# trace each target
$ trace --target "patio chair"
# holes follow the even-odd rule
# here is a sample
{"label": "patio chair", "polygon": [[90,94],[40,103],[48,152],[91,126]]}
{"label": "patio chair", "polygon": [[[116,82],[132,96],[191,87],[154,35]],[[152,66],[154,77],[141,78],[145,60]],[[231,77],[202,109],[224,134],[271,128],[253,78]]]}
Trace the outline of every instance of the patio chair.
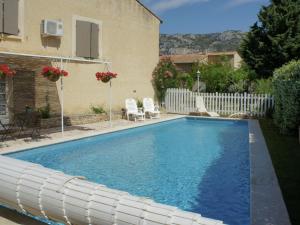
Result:
{"label": "patio chair", "polygon": [[218,113],[214,112],[208,112],[205,106],[203,97],[199,96],[196,96],[196,111],[200,113],[206,114],[212,117],[219,117],[220,115]]}
{"label": "patio chair", "polygon": [[145,115],[148,115],[150,119],[155,118],[160,118],[160,114],[159,107],[155,105],[152,98],[144,98],[143,100],[143,104]]}
{"label": "patio chair", "polygon": [[139,120],[145,120],[145,114],[142,110],[137,107],[137,103],[136,102],[133,98],[130,98],[125,100],[126,116],[129,121],[130,117],[134,118],[134,121]]}
{"label": "patio chair", "polygon": [[2,142],[8,138],[9,137],[13,138],[13,139],[15,138],[15,134],[18,133],[18,135],[20,135],[20,131],[21,131],[19,126],[16,125],[15,121],[11,123],[5,123],[0,120],[0,126],[1,142]]}
{"label": "patio chair", "polygon": [[33,139],[40,136],[41,122],[41,116],[39,112],[31,112],[27,114],[27,119],[25,125],[26,128],[30,130],[30,135],[32,139]]}

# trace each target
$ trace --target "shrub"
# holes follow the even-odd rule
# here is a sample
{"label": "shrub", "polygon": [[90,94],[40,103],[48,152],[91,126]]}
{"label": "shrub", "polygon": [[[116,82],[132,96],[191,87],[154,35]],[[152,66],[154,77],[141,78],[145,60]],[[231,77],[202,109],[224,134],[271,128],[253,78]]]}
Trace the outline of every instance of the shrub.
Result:
{"label": "shrub", "polygon": [[102,114],[107,112],[103,109],[103,107],[102,106],[92,106],[90,107],[93,113],[98,114]]}
{"label": "shrub", "polygon": [[288,133],[296,130],[300,124],[300,60],[296,61],[293,60],[289,63],[274,71],[273,85],[274,87],[275,109],[274,117],[275,123],[280,129],[281,133]]}
{"label": "shrub", "polygon": [[41,118],[46,119],[50,118],[50,106],[48,102],[47,105],[44,107],[39,108],[38,110],[39,114],[40,112]]}
{"label": "shrub", "polygon": [[175,65],[171,62],[170,58],[165,58],[167,59],[162,59],[158,64],[154,71],[152,76],[153,78],[152,82],[156,93],[157,98],[161,101],[164,97],[167,89],[170,88],[176,88],[177,86],[176,78],[177,76],[177,71]]}
{"label": "shrub", "polygon": [[143,103],[140,99],[136,99],[138,100],[135,102],[137,102],[137,106],[138,108],[142,108],[143,107]]}
{"label": "shrub", "polygon": [[224,92],[239,93],[244,92],[248,90],[249,81],[249,77],[251,72],[245,65],[238,69],[234,69],[230,63],[225,57],[224,60],[216,63],[204,64],[198,64],[194,66],[192,72],[195,83],[197,79],[197,75],[196,73],[198,69],[201,73],[200,80],[206,84],[206,92]]}
{"label": "shrub", "polygon": [[189,73],[181,72],[177,71],[175,65],[171,62],[170,58],[165,58],[160,61],[153,73],[153,83],[157,98],[161,101],[162,101],[165,95],[166,90],[169,88],[184,88],[191,89],[193,85],[193,78]]}
{"label": "shrub", "polygon": [[257,94],[273,94],[273,88],[272,79],[270,78],[268,79],[259,79],[254,82],[254,90],[253,92]]}

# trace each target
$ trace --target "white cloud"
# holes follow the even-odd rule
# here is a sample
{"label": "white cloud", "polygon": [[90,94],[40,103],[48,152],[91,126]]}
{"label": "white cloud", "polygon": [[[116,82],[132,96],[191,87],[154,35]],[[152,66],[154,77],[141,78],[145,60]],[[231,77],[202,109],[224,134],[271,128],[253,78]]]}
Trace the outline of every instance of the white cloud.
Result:
{"label": "white cloud", "polygon": [[266,2],[266,0],[230,0],[225,6],[225,8],[232,8],[242,5],[250,3],[259,2]]}
{"label": "white cloud", "polygon": [[158,0],[144,0],[144,2],[149,4],[150,2],[150,8],[154,10],[156,12],[160,13],[173,9],[181,7],[186,5],[197,4],[195,3],[206,2],[210,0]]}

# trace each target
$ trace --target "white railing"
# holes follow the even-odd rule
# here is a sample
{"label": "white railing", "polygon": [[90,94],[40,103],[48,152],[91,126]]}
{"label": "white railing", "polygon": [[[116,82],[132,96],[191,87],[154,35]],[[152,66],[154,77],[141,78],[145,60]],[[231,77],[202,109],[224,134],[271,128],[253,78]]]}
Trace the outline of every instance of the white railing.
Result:
{"label": "white railing", "polygon": [[204,100],[205,105],[208,111],[215,112],[219,113],[221,115],[244,114],[248,114],[252,116],[265,116],[268,111],[273,108],[274,104],[274,98],[270,95],[266,94],[230,93],[202,93],[192,92],[186,89],[178,89],[172,88],[167,90],[165,97],[165,106],[168,113],[188,114],[192,112],[196,112],[196,108],[195,101],[197,95],[202,96]]}

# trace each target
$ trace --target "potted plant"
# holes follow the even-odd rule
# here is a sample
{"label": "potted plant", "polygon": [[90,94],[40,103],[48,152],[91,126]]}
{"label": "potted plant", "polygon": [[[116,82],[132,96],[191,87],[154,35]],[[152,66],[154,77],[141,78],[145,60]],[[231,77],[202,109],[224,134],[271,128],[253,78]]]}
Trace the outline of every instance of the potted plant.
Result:
{"label": "potted plant", "polygon": [[59,69],[61,68],[50,66],[45,66],[42,70],[41,76],[42,75],[49,80],[53,82],[54,82],[58,81],[61,76],[65,77],[68,76],[68,72],[64,70]]}
{"label": "potted plant", "polygon": [[117,77],[117,73],[107,72],[97,72],[96,75],[97,80],[100,81],[100,80],[104,83],[106,83],[110,81],[112,79]]}
{"label": "potted plant", "polygon": [[11,77],[11,76],[15,75],[16,72],[13,70],[11,70],[7,64],[1,64],[0,67],[0,79],[4,80],[7,77]]}

